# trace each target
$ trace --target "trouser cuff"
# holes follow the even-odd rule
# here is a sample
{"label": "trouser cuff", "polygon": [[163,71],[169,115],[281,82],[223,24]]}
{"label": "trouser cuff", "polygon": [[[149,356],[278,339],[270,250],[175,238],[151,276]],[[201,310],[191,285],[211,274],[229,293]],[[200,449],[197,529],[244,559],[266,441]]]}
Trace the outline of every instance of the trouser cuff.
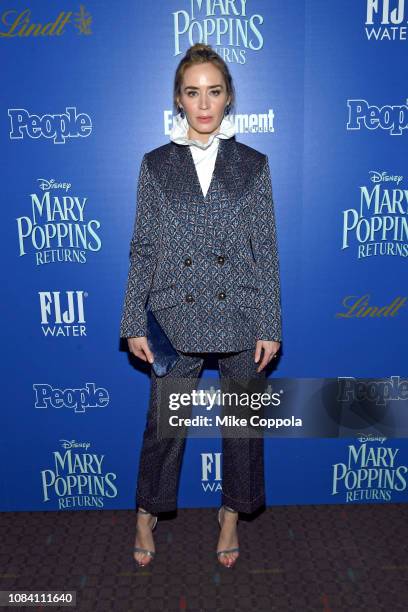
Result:
{"label": "trouser cuff", "polygon": [[262,493],[254,499],[250,501],[237,500],[231,497],[227,494],[223,492],[222,495],[222,504],[228,506],[234,510],[243,513],[251,514],[257,510],[265,505],[265,493]]}

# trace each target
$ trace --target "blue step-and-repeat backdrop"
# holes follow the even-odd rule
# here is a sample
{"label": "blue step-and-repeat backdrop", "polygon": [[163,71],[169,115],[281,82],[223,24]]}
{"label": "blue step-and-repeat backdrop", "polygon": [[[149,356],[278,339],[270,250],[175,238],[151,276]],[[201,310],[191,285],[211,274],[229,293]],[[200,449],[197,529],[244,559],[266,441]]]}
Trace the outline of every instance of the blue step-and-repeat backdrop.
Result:
{"label": "blue step-and-repeat backdrop", "polygon": [[[278,231],[282,286],[283,340],[281,357],[270,377],[290,380],[343,378],[392,379],[394,410],[407,404],[406,370],[408,215],[407,141],[408,113],[406,60],[408,1],[387,0],[305,0],[177,0],[158,2],[29,2],[2,0],[0,7],[1,97],[1,148],[3,295],[3,394],[0,454],[0,510],[74,510],[134,507],[137,470],[150,388],[149,367],[130,358],[119,332],[136,204],[137,181],[142,154],[167,142],[172,122],[172,90],[175,68],[188,47],[198,41],[210,43],[227,62],[235,81],[237,139],[269,155]],[[268,504],[405,502],[407,498],[407,439],[395,424],[393,428],[361,427],[345,437],[275,437],[264,440]],[[188,438],[179,488],[179,507],[215,507],[221,499],[221,439]]]}

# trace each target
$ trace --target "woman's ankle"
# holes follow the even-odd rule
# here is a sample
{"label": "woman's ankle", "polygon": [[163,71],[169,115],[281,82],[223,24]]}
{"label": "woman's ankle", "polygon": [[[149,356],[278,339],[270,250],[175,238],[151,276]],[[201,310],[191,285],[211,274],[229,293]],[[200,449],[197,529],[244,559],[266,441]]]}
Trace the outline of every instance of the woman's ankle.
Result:
{"label": "woman's ankle", "polygon": [[236,514],[238,514],[238,511],[235,510],[229,506],[228,506],[224,504],[223,506],[225,510],[226,510],[231,513]]}

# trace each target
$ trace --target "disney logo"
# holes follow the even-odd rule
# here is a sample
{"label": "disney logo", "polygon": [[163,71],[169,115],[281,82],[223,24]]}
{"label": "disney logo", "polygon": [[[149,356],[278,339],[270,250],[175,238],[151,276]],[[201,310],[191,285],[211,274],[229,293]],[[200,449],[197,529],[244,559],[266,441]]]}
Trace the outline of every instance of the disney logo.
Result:
{"label": "disney logo", "polygon": [[360,433],[358,438],[357,439],[361,442],[374,441],[378,441],[382,443],[388,438],[381,436],[377,436],[373,434],[364,434]]}
{"label": "disney logo", "polygon": [[53,189],[63,189],[67,192],[71,187],[71,183],[62,182],[58,182],[54,179],[46,180],[48,179],[37,179],[39,182],[39,188],[42,190],[47,191]]}
{"label": "disney logo", "polygon": [[62,447],[66,449],[75,448],[83,448],[87,450],[90,446],[90,442],[85,442],[81,443],[74,440],[69,441],[67,440],[62,440],[64,439],[60,440],[61,444]]}
{"label": "disney logo", "polygon": [[381,172],[373,171],[368,172],[371,176],[371,180],[373,183],[388,182],[396,182],[397,186],[402,180],[403,176],[392,175],[388,175],[385,171]]}

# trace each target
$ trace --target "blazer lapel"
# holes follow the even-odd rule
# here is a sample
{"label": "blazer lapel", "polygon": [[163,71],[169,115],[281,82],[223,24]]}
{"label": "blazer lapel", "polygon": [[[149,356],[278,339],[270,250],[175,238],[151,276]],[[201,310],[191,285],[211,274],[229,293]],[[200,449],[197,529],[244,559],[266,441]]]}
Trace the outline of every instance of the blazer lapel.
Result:
{"label": "blazer lapel", "polygon": [[164,191],[167,198],[172,202],[178,202],[183,210],[190,210],[196,221],[195,235],[197,240],[200,235],[209,251],[220,256],[228,250],[230,241],[228,237],[233,227],[239,208],[239,198],[244,193],[247,177],[245,171],[245,166],[239,153],[235,136],[228,139],[220,139],[214,168],[210,184],[205,197],[202,191],[192,154],[189,146],[172,143],[166,172],[162,173]]}
{"label": "blazer lapel", "polygon": [[242,189],[244,182],[239,162],[240,158],[236,144],[235,136],[228,139],[220,139],[214,169],[209,187],[204,197],[192,154],[189,146],[173,143],[170,157],[171,165],[170,172],[172,176],[171,187],[173,197],[177,193],[189,194],[193,203],[205,204],[211,201],[216,193],[224,192],[224,198],[229,195],[235,197]]}

